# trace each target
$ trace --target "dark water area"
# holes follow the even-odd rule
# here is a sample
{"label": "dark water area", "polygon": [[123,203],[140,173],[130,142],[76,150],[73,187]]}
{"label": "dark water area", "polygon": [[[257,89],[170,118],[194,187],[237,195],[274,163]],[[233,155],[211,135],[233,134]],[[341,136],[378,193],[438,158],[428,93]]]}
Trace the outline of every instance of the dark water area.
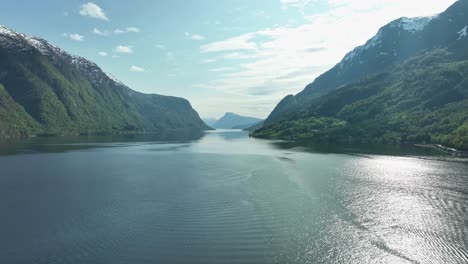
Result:
{"label": "dark water area", "polygon": [[126,146],[130,144],[159,143],[169,143],[188,142],[198,140],[204,137],[205,133],[197,131],[173,131],[164,133],[140,133],[132,134],[110,135],[69,136],[53,137],[35,137],[24,139],[4,139],[0,140],[0,155],[9,155],[31,153],[44,153],[63,152],[75,150],[80,150],[98,148]]}
{"label": "dark water area", "polygon": [[240,131],[213,131],[203,135],[148,135],[66,138],[41,138],[0,143],[0,263],[340,263],[468,263],[468,163],[466,159],[447,156],[433,149],[384,146],[340,146],[305,144],[254,139]]}

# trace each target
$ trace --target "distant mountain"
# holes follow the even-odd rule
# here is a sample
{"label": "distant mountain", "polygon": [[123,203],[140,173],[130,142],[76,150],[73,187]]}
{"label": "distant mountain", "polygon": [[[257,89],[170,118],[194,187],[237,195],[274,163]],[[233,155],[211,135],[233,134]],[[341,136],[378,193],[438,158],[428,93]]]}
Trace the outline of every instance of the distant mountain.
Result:
{"label": "distant mountain", "polygon": [[258,137],[341,142],[410,143],[439,143],[462,149],[468,149],[468,37],[466,31],[468,27],[468,0],[459,0],[442,14],[431,18],[399,19],[383,27],[378,34],[364,45],[353,50],[336,66],[318,78],[303,91],[295,96],[290,95],[281,101],[265,123],[264,127],[253,134]]}
{"label": "distant mountain", "polygon": [[430,51],[436,48],[446,47],[456,51],[460,54],[467,54],[468,50],[465,45],[467,25],[468,0],[459,0],[444,12],[434,17],[406,18],[400,18],[382,27],[374,37],[369,40],[362,46],[357,47],[346,55],[341,62],[328,71],[317,78],[302,91],[296,95],[289,95],[280,102],[267,119],[265,123],[267,125],[283,118],[285,113],[303,110],[309,106],[312,100],[350,83],[372,74],[381,72],[392,66],[420,53]]}
{"label": "distant mountain", "polygon": [[213,125],[214,128],[219,129],[243,129],[254,125],[259,123],[263,121],[263,120],[256,118],[243,116],[227,112],[223,117],[216,121]]}
{"label": "distant mountain", "polygon": [[50,44],[46,40],[19,33],[0,25],[0,137],[23,136],[42,134],[120,133],[125,132],[143,132],[169,130],[191,130],[200,131],[208,128],[203,122],[187,100],[180,98],[135,92],[112,76],[103,72],[96,64],[81,57],[72,55]]}
{"label": "distant mountain", "polygon": [[207,125],[212,127],[216,122],[218,120],[215,118],[202,118],[202,119]]}

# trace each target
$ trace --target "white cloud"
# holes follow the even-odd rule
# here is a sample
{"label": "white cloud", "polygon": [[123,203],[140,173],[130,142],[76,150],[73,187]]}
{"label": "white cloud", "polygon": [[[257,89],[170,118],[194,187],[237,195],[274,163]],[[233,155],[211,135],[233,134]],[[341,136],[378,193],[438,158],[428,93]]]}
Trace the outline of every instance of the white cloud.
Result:
{"label": "white cloud", "polygon": [[136,27],[125,27],[127,28],[123,29],[118,28],[114,30],[114,34],[119,35],[119,34],[132,33],[139,33],[141,31],[140,28]]}
{"label": "white cloud", "polygon": [[280,3],[285,4],[293,4],[301,2],[301,0],[280,0]]}
{"label": "white cloud", "polygon": [[93,31],[94,34],[102,36],[106,36],[110,35],[110,32],[106,31],[102,31],[97,28],[94,28]]}
{"label": "white cloud", "polygon": [[108,53],[103,51],[99,52],[98,51],[98,55],[99,55],[103,57],[107,57],[108,55]]}
{"label": "white cloud", "polygon": [[70,39],[77,41],[84,41],[84,36],[81,35],[76,33],[71,34],[69,35]]}
{"label": "white cloud", "polygon": [[112,34],[118,35],[128,33],[137,33],[141,31],[139,28],[135,27],[128,27],[123,30],[118,28],[113,31],[113,32],[106,30],[103,31],[97,28],[94,28],[93,31],[94,34],[102,36],[108,36]]}
{"label": "white cloud", "polygon": [[[320,0],[280,0],[280,2],[282,6],[283,9],[286,9],[290,7],[297,8],[299,9],[301,14],[304,15],[305,11],[305,8],[311,3],[317,2]],[[326,0],[322,1],[324,2],[328,1]],[[334,0],[329,0],[332,1]],[[354,1],[357,2],[359,1]],[[367,0],[363,0],[365,1]]]}
{"label": "white cloud", "polygon": [[140,29],[136,27],[127,27],[126,30],[128,32],[132,32],[136,33],[140,32]]}
{"label": "white cloud", "polygon": [[249,55],[248,53],[236,52],[232,52],[230,53],[226,53],[221,56],[221,58],[231,60],[238,60],[249,59],[253,57],[253,55]]}
{"label": "white cloud", "polygon": [[257,34],[255,33],[249,33],[235,37],[229,38],[225,40],[211,43],[201,46],[201,52],[204,53],[212,52],[235,51],[239,51],[244,50],[251,51],[257,49],[257,44],[253,41],[253,37]]}
{"label": "white cloud", "polygon": [[[441,12],[456,0],[391,0],[385,1],[365,0],[361,1],[347,0],[329,0],[331,9],[324,13],[307,18],[307,23],[298,26],[276,27],[251,32],[207,44],[200,47],[200,53],[215,55],[204,60],[208,62],[216,61],[221,62],[234,59],[243,61],[239,65],[238,70],[223,73],[216,79],[198,86],[220,94],[240,104],[236,108],[249,108],[249,104],[259,100],[263,102],[261,114],[267,115],[272,109],[285,95],[299,92],[309,83],[322,73],[340,61],[344,55],[355,47],[363,44],[376,33],[380,27],[401,16],[423,16]],[[213,98],[213,104],[223,109],[229,103]],[[284,0],[283,4],[302,4],[308,1],[302,1]],[[209,101],[209,97],[203,99]]]}
{"label": "white cloud", "polygon": [[131,54],[133,53],[133,49],[132,46],[127,46],[119,45],[114,48],[114,52],[119,53],[127,54]]}
{"label": "white cloud", "polygon": [[206,63],[212,63],[217,61],[217,59],[213,58],[209,58],[211,59],[205,59],[201,62]]}
{"label": "white cloud", "polygon": [[199,41],[207,39],[203,36],[198,34],[191,34],[187,32],[184,33],[187,39],[188,39]]}
{"label": "white cloud", "polygon": [[160,44],[156,44],[155,46],[156,48],[161,50],[165,50],[166,48],[164,45]]}
{"label": "white cloud", "polygon": [[234,68],[230,67],[221,67],[219,68],[214,68],[209,70],[209,71],[214,72],[225,72],[234,70]]}
{"label": "white cloud", "polygon": [[81,35],[77,33],[70,33],[72,34],[67,33],[63,33],[63,36],[72,39],[70,40],[79,41],[84,41],[84,36]]}
{"label": "white cloud", "polygon": [[134,65],[130,67],[130,71],[135,72],[144,72],[145,70],[145,69]]}
{"label": "white cloud", "polygon": [[[286,5],[297,6],[301,6],[306,5],[311,2],[317,2],[317,0],[280,0],[280,3],[283,5],[288,6]],[[332,1],[334,0],[329,0],[329,2]]]}
{"label": "white cloud", "polygon": [[201,62],[205,63],[211,63],[224,60],[244,60],[251,59],[255,58],[255,55],[248,52],[225,52],[227,53],[222,53],[221,55],[211,58],[205,59]]}
{"label": "white cloud", "polygon": [[205,40],[205,37],[201,35],[195,34],[196,35],[192,35],[191,38],[193,40]]}
{"label": "white cloud", "polygon": [[83,16],[87,16],[90,17],[107,21],[109,21],[102,8],[95,4],[91,2],[85,4],[83,4],[80,9],[79,14]]}

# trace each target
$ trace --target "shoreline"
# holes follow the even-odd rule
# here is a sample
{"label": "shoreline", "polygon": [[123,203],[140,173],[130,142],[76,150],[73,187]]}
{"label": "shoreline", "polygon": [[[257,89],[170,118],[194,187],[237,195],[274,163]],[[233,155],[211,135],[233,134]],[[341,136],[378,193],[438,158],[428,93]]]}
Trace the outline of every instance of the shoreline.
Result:
{"label": "shoreline", "polygon": [[458,150],[457,149],[444,146],[440,144],[414,144],[414,146],[424,148],[432,148],[443,152],[458,156],[468,156],[468,151]]}

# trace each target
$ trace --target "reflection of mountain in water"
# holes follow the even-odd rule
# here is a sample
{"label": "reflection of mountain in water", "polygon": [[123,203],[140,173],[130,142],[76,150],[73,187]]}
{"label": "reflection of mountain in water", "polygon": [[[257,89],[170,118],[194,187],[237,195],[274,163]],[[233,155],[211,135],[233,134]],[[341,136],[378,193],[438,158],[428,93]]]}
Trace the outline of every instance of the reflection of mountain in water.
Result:
{"label": "reflection of mountain in water", "polygon": [[337,154],[358,155],[363,156],[363,154],[389,155],[398,156],[437,156],[442,155],[447,156],[447,155],[435,149],[427,148],[422,148],[410,145],[389,145],[355,144],[329,144],[325,143],[303,142],[277,141],[271,141],[270,144],[276,148],[285,150],[298,149],[312,153]]}
{"label": "reflection of mountain in water", "polygon": [[48,137],[41,137],[18,140],[11,140],[0,142],[0,155],[6,155],[24,153],[54,153],[78,150],[82,150],[96,148],[102,148],[124,146],[128,145],[131,143],[152,142],[171,143],[182,143],[194,141],[200,139],[204,136],[204,132],[192,131],[187,131],[176,131],[156,133],[131,134],[123,135],[82,136]]}
{"label": "reflection of mountain in water", "polygon": [[238,140],[248,138],[248,133],[243,131],[237,130],[218,130],[215,132],[211,132],[209,133],[214,133],[225,140]]}

